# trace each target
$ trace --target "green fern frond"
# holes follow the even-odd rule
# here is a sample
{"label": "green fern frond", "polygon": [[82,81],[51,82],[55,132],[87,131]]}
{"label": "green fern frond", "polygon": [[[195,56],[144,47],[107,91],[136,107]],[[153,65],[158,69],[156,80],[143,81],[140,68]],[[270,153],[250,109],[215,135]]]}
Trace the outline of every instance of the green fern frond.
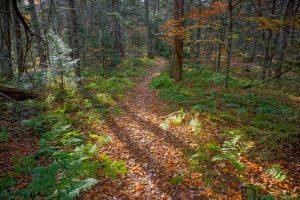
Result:
{"label": "green fern frond", "polygon": [[251,142],[247,142],[241,141],[242,136],[240,135],[232,135],[234,136],[230,137],[230,140],[224,141],[224,142],[221,149],[220,147],[220,154],[216,155],[212,158],[212,161],[226,161],[226,160],[230,161],[233,166],[239,170],[243,170],[245,167],[245,165],[240,161],[238,157],[242,154],[243,154],[247,153],[249,149],[253,147],[253,143]]}
{"label": "green fern frond", "polygon": [[68,195],[68,199],[73,199],[78,196],[79,196],[80,192],[86,191],[99,182],[97,179],[91,178],[87,178],[83,180],[81,180],[72,187],[72,190],[69,191],[67,197]]}
{"label": "green fern frond", "polygon": [[69,138],[71,139],[63,140],[60,141],[62,145],[67,146],[79,145],[83,144],[83,140],[80,138]]}
{"label": "green fern frond", "polygon": [[107,155],[103,155],[101,156],[102,160],[103,173],[105,176],[112,177],[116,177],[117,174],[125,174],[127,173],[127,169],[123,161],[114,161],[110,159]]}
{"label": "green fern frond", "polygon": [[20,173],[29,174],[33,169],[35,167],[36,161],[34,157],[35,156],[26,156],[26,157],[14,159],[13,161],[14,165],[15,172]]}
{"label": "green fern frond", "polygon": [[82,145],[78,147],[75,148],[74,152],[78,155],[82,156],[83,157],[94,157],[96,155],[97,151],[97,145],[95,144],[85,144],[87,145]]}
{"label": "green fern frond", "polygon": [[281,167],[277,164],[272,165],[269,169],[268,167],[267,172],[277,180],[282,181],[286,179],[287,175],[285,171],[281,169]]}

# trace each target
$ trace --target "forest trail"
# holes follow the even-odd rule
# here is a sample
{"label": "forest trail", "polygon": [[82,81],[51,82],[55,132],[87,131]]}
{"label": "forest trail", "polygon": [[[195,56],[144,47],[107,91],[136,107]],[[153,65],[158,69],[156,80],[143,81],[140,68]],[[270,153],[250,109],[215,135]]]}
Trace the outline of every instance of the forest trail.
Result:
{"label": "forest trail", "polygon": [[181,199],[196,199],[198,191],[202,188],[183,182],[183,184],[176,186],[169,184],[173,176],[186,174],[188,167],[187,161],[184,157],[183,152],[189,149],[194,145],[191,138],[183,132],[173,131],[171,132],[162,130],[159,126],[161,122],[163,103],[159,101],[156,92],[149,89],[149,83],[153,77],[165,67],[165,62],[160,60],[158,66],[154,67],[144,79],[138,83],[136,87],[129,92],[126,99],[120,100],[124,114],[109,114],[108,121],[107,131],[112,138],[112,143],[103,148],[102,152],[114,159],[123,160],[128,168],[128,174],[116,180],[106,179],[89,192],[82,196],[83,199]]}

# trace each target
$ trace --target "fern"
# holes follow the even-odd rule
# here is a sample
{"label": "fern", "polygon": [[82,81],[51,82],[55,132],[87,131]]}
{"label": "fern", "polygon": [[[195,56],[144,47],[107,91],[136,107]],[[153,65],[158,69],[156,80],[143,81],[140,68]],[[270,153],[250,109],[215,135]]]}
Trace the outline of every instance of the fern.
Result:
{"label": "fern", "polygon": [[127,172],[126,166],[125,166],[124,162],[120,161],[115,161],[111,160],[108,156],[104,155],[101,156],[102,160],[103,173],[105,176],[112,177],[116,177],[117,174],[126,174]]}
{"label": "fern", "polygon": [[173,85],[174,84],[174,80],[173,80],[169,77],[167,73],[161,73],[163,74],[158,74],[158,76],[157,76],[151,81],[150,86],[153,89],[163,88],[167,88]]}
{"label": "fern", "polygon": [[84,158],[92,157],[96,157],[95,156],[97,152],[97,146],[94,144],[88,144],[86,145],[82,145],[78,147],[75,148],[74,152],[78,155]]}
{"label": "fern", "polygon": [[182,124],[183,121],[186,115],[184,111],[183,110],[182,108],[181,110],[177,111],[166,116],[165,120],[158,126],[163,129],[164,130],[165,130],[169,129],[171,125],[173,125],[177,126],[181,124]]}
{"label": "fern", "polygon": [[241,135],[236,135],[232,137],[231,136],[230,140],[225,141],[220,149],[220,154],[217,155],[212,158],[212,161],[230,161],[237,169],[242,170],[245,168],[245,165],[240,161],[238,157],[242,154],[247,153],[249,149],[253,147],[253,144],[248,142],[245,142],[241,141]]}
{"label": "fern", "polygon": [[97,142],[97,144],[102,145],[110,143],[112,140],[113,139],[109,136],[105,135],[98,135],[90,133],[89,132],[89,137],[93,140]]}
{"label": "fern", "polygon": [[[99,159],[98,154],[98,147],[111,141],[111,138],[103,135],[99,135],[91,134],[88,136],[73,128],[74,118],[68,116],[65,112],[65,107],[60,107],[54,111],[39,116],[25,122],[25,124],[33,129],[40,134],[39,149],[35,154],[14,160],[14,166],[16,174],[18,173],[31,175],[32,180],[25,188],[21,189],[14,188],[14,181],[13,177],[9,179],[1,179],[0,184],[1,188],[0,199],[66,199],[72,199],[77,197],[80,192],[87,190],[97,183],[100,175],[115,177],[119,174],[125,174],[127,171],[124,163],[120,161],[114,161],[105,156]],[[97,140],[96,144],[85,143],[86,140]],[[44,165],[39,165],[41,160]],[[8,183],[2,184],[3,180]]]}
{"label": "fern", "polygon": [[79,145],[83,144],[83,139],[79,138],[71,138],[67,140],[60,140],[60,141],[62,145],[67,146]]}
{"label": "fern", "polygon": [[5,176],[0,179],[0,191],[2,191],[8,188],[10,188],[14,186],[16,182],[14,177],[13,177],[8,174],[5,175]]}
{"label": "fern", "polygon": [[271,195],[263,193],[262,186],[258,185],[247,185],[246,188],[246,195],[248,200],[275,200],[275,198]]}
{"label": "fern", "polygon": [[[74,184],[72,188],[71,186],[71,190],[67,191],[66,194],[67,199],[73,199],[78,196],[79,196],[80,192],[86,191],[99,182],[97,181],[99,180],[92,178],[86,178],[86,179],[78,181],[78,183]],[[61,195],[64,196],[66,195]]]}
{"label": "fern", "polygon": [[36,161],[34,156],[28,156],[21,158],[17,158],[13,160],[15,172],[17,173],[21,173],[28,174],[32,171],[36,164]]}
{"label": "fern", "polygon": [[286,172],[281,169],[281,167],[277,164],[272,165],[269,169],[268,167],[267,172],[277,180],[281,181],[285,180],[287,175],[286,176]]}
{"label": "fern", "polygon": [[180,185],[180,183],[181,185],[183,181],[183,177],[179,175],[175,175],[175,177],[174,175],[170,181],[170,184],[176,186]]}
{"label": "fern", "polygon": [[191,127],[193,132],[196,133],[200,133],[202,127],[201,124],[197,118],[196,117],[194,118],[190,121],[190,127]]}
{"label": "fern", "polygon": [[0,142],[7,142],[9,138],[10,134],[5,130],[0,130]]}

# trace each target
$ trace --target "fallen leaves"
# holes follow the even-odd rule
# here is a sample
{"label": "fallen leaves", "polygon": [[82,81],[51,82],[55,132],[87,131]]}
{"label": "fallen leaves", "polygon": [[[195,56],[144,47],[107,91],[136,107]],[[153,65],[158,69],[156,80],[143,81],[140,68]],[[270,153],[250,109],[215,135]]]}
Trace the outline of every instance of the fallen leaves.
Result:
{"label": "fallen leaves", "polygon": [[[243,199],[244,181],[250,184],[255,184],[264,185],[266,189],[276,195],[275,190],[284,191],[288,194],[295,194],[299,192],[298,183],[294,180],[300,180],[298,172],[294,174],[292,180],[280,182],[274,180],[263,170],[267,167],[241,156],[241,161],[246,164],[246,170],[243,172],[239,172],[226,162],[218,162],[211,165],[204,163],[207,167],[204,172],[195,171],[191,172],[187,163],[186,158],[176,142],[178,138],[182,140],[192,149],[196,149],[198,145],[196,142],[199,138],[206,143],[216,143],[222,131],[209,118],[209,116],[201,115],[197,116],[201,122],[201,135],[193,133],[194,129],[188,124],[194,116],[186,116],[185,120],[180,120],[179,124],[170,123],[167,134],[162,134],[163,130],[158,127],[166,115],[163,111],[167,106],[158,101],[155,92],[148,89],[149,82],[163,67],[162,65],[152,70],[149,76],[139,83],[136,88],[129,92],[128,96],[123,103],[125,108],[123,115],[112,114],[111,116],[116,123],[113,127],[102,125],[100,130],[103,130],[112,137],[112,143],[104,147],[101,151],[116,160],[124,160],[128,169],[128,174],[120,177],[113,181],[108,179],[104,180],[101,184],[80,198],[85,199],[194,199],[198,198],[215,199],[229,199],[236,200]],[[284,159],[278,163],[284,167],[290,165]],[[179,178],[173,186],[170,182],[174,176]],[[295,166],[292,171],[297,171]]]}

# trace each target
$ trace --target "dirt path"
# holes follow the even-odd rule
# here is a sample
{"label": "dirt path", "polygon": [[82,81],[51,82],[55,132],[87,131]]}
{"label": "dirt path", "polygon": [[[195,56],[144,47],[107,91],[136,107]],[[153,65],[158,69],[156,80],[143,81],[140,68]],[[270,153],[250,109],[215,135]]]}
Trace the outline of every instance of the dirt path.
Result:
{"label": "dirt path", "polygon": [[201,187],[193,186],[190,181],[187,183],[183,182],[180,186],[174,186],[170,184],[171,178],[175,175],[181,175],[186,174],[188,164],[184,157],[183,152],[194,145],[188,135],[174,131],[170,132],[161,130],[158,125],[161,121],[163,103],[158,101],[157,94],[148,88],[148,84],[154,76],[164,68],[164,62],[160,61],[159,65],[151,70],[148,76],[139,83],[136,88],[129,92],[128,97],[121,102],[124,114],[111,114],[109,117],[107,131],[113,139],[113,143],[104,148],[103,152],[114,159],[120,159],[125,161],[128,171],[127,175],[115,180],[108,179],[104,181],[90,192],[84,195],[82,199],[185,199],[197,199],[197,194]]}

